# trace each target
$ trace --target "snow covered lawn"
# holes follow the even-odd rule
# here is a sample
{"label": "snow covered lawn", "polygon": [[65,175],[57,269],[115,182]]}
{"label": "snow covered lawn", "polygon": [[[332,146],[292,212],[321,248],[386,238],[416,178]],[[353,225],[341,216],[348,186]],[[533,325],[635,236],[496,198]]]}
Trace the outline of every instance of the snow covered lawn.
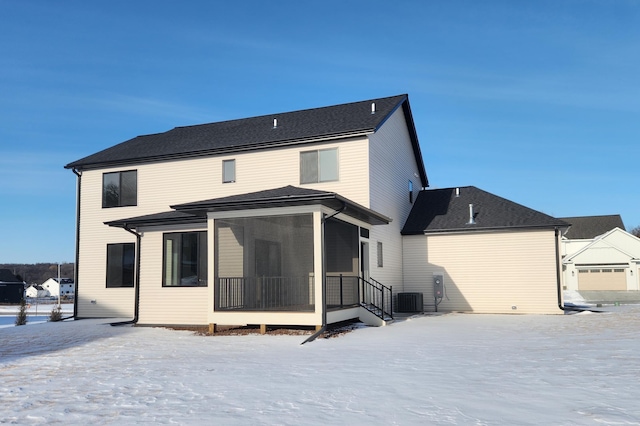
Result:
{"label": "snow covered lawn", "polygon": [[221,336],[199,336],[187,331],[125,326],[112,328],[105,320],[72,321],[0,328],[0,423],[35,424],[273,424],[296,425],[320,424],[379,425],[451,424],[556,425],[583,424],[640,424],[640,306],[604,307],[609,313],[543,316],[447,314],[414,317],[380,328],[362,328],[333,339],[323,339],[301,346],[304,336],[273,335]]}

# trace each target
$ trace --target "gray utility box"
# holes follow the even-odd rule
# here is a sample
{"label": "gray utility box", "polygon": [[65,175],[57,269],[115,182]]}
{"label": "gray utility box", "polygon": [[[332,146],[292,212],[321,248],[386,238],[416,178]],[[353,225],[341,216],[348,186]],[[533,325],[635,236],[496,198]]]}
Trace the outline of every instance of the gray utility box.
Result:
{"label": "gray utility box", "polygon": [[423,312],[423,293],[411,292],[405,293],[397,293],[397,307],[396,311],[402,313],[418,313]]}

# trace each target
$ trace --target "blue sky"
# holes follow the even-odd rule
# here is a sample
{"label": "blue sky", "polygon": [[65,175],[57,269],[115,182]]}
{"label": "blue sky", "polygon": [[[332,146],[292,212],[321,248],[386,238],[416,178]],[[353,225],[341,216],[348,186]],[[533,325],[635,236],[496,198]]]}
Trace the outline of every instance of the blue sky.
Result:
{"label": "blue sky", "polygon": [[138,135],[165,131],[174,127],[302,109],[408,93],[431,186],[437,188],[472,185],[556,217],[613,214],[621,214],[627,229],[640,225],[639,169],[640,143],[640,0],[440,1],[231,1],[58,1],[0,0],[0,263],[73,262],[75,255],[76,177],[63,165]]}

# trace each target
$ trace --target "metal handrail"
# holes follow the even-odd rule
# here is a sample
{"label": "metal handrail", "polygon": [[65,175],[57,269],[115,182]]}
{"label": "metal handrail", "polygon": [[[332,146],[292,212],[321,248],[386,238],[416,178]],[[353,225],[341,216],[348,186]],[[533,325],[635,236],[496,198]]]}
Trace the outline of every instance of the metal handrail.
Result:
{"label": "metal handrail", "polygon": [[361,305],[377,316],[382,319],[389,318],[393,319],[392,298],[392,286],[388,287],[381,283],[370,277],[368,281],[363,278],[360,278],[362,284]]}

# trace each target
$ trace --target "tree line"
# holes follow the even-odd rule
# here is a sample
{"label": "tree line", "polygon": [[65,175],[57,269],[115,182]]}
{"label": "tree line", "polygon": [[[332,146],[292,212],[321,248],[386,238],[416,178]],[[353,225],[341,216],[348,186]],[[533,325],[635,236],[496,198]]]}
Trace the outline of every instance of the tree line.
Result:
{"label": "tree line", "polygon": [[[35,264],[0,264],[0,269],[8,269],[20,280],[25,282],[28,284],[41,284],[50,278],[58,278],[58,263],[37,263]],[[74,279],[74,263],[60,263],[60,277]]]}

